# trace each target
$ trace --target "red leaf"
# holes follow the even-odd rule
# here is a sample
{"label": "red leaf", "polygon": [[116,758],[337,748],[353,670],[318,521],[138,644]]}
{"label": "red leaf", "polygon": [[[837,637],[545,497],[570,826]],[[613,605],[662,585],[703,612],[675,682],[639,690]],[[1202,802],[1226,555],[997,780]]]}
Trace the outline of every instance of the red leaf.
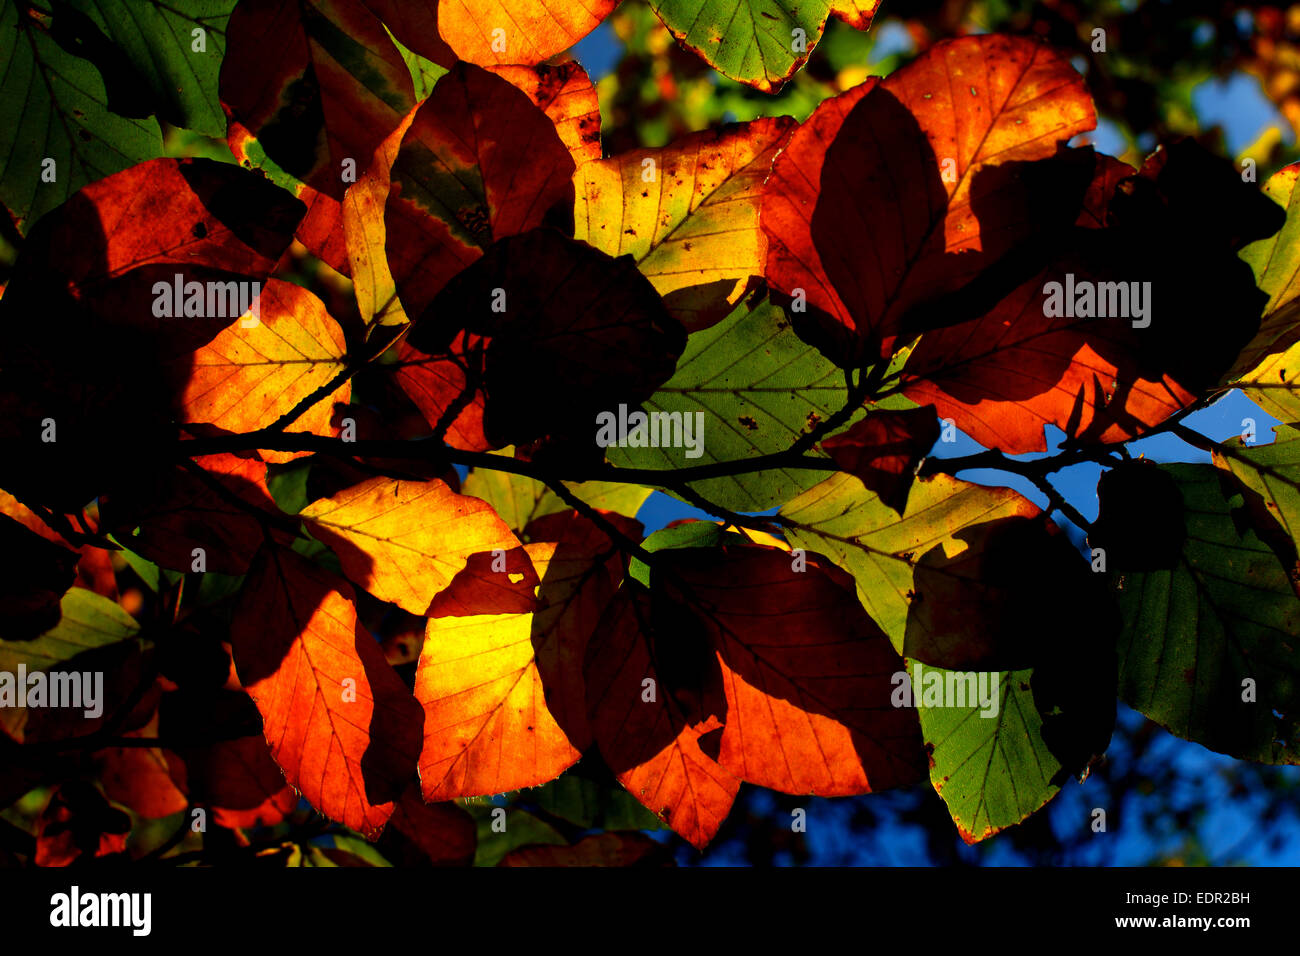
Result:
{"label": "red leaf", "polygon": [[1073,135],[1093,127],[1096,117],[1082,77],[1060,56],[1033,40],[987,35],[942,42],[877,85],[870,82],[820,106],[811,121],[797,131],[775,165],[762,220],[770,238],[767,277],[783,293],[808,295],[810,331],[826,353],[845,365],[891,353],[908,309],[934,295],[957,288],[1041,226],[1043,211],[1033,197],[999,195],[1014,184],[997,171],[1008,162],[1046,158]]}
{"label": "red leaf", "polygon": [[840,469],[857,477],[886,504],[901,515],[905,507],[912,480],[917,468],[939,437],[940,427],[933,405],[920,408],[903,410],[875,410],[843,433],[823,441],[821,445]]}
{"label": "red leaf", "polygon": [[865,613],[850,584],[837,580],[838,573],[811,562],[797,571],[790,554],[776,549],[744,546],[725,549],[685,549],[661,552],[665,562],[654,570],[666,597],[682,605],[701,624],[719,659],[727,705],[719,762],[740,779],[792,794],[846,795],[910,784],[925,778],[925,764],[916,712],[892,706],[893,676],[905,668],[886,636]]}
{"label": "red leaf", "polygon": [[413,322],[426,314],[434,298],[452,277],[476,260],[492,242],[541,226],[554,206],[567,211],[571,231],[574,162],[550,119],[511,83],[476,66],[461,62],[438,81],[431,95],[417,111],[391,169],[392,188],[385,214],[388,261],[406,312]]}
{"label": "red leaf", "polygon": [[[585,668],[588,709],[595,738],[603,758],[629,793],[699,849],[711,840],[727,816],[741,782],[715,759],[724,706],[718,689],[703,688],[694,698],[687,689],[680,697],[671,691],[642,624],[650,619],[649,601],[624,589],[616,596],[600,625],[601,639],[593,644]],[[664,641],[684,640],[685,635],[668,634]]]}

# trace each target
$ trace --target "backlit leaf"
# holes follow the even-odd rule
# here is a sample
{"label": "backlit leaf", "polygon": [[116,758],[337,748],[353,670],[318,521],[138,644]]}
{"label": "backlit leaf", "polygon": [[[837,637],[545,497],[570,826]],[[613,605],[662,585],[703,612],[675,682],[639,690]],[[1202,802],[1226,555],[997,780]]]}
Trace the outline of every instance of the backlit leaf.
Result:
{"label": "backlit leaf", "polygon": [[[188,373],[181,396],[183,420],[232,432],[247,432],[270,426],[318,388],[333,380],[345,366],[346,346],[342,330],[316,295],[297,285],[272,278],[261,291],[259,323],[250,328],[243,327],[251,318],[234,322],[180,365],[180,374]],[[345,382],[305,411],[287,430],[330,436],[338,433],[330,422],[335,402],[346,403],[351,395],[351,382]],[[291,453],[263,452],[268,461],[286,461],[296,456]]]}
{"label": "backlit leaf", "polygon": [[1264,541],[1236,518],[1244,503],[1239,493],[1224,496],[1219,470],[1207,465],[1161,465],[1160,470],[1173,478],[1182,501],[1186,531],[1185,542],[1168,567],[1142,571],[1111,571],[1123,615],[1124,629],[1118,641],[1120,698],[1174,734],[1217,751],[1258,762],[1283,764],[1300,762],[1300,714],[1296,708],[1300,659],[1295,636],[1300,632],[1300,607],[1287,570]]}
{"label": "backlit leaf", "polygon": [[[487,503],[453,492],[443,480],[405,481],[376,477],[308,506],[301,513],[313,534],[338,554],[345,573],[360,586],[416,615],[428,614],[434,600],[468,564],[469,578],[466,584],[476,600],[488,605],[502,604],[502,610],[528,608],[537,578],[530,565],[510,568],[510,573],[491,570],[493,551],[514,552],[523,546]],[[486,562],[472,561],[474,555],[482,555]]]}
{"label": "backlit leaf", "polygon": [[460,63],[438,81],[431,95],[416,112],[391,168],[392,195],[388,199],[385,216],[388,261],[407,315],[414,321],[425,315],[435,297],[452,277],[476,260],[492,242],[542,225],[553,206],[569,207],[573,198],[573,160],[550,119],[521,91],[505,79],[470,64]]}
{"label": "backlit leaf", "polygon": [[569,3],[555,3],[544,0],[441,0],[437,6],[438,32],[459,58],[483,66],[498,64],[535,65],[569,48],[597,27],[617,6],[619,0],[585,0]]}
{"label": "backlit leaf", "polygon": [[691,134],[662,149],[641,149],[584,164],[576,171],[575,235],[612,256],[630,255],[689,330],[720,319],[737,302],[752,278],[762,274],[766,259],[766,242],[758,224],[761,188],[776,155],[795,125],[788,117],[777,117]]}
{"label": "backlit leaf", "polygon": [[587,645],[622,576],[612,543],[583,518],[565,518],[556,528],[558,541],[543,541],[525,546],[541,580],[538,592],[540,608],[532,613],[430,618],[414,689],[425,710],[425,741],[419,768],[425,800],[497,793],[545,783],[573,764],[590,741],[580,672]]}
{"label": "backlit leaf", "polygon": [[358,622],[351,587],[289,551],[267,548],[259,555],[245,583],[232,624],[233,653],[240,680],[261,711],[267,743],[289,782],[320,812],[369,837],[375,837],[387,821],[415,765],[419,748],[420,714],[418,705],[384,658],[377,642]]}
{"label": "backlit leaf", "polygon": [[[11,0],[0,4],[0,35],[7,38],[0,50],[0,76],[4,76],[4,91],[0,98],[0,153],[7,157],[0,178],[0,200],[11,212],[19,232],[26,233],[36,220],[87,184],[164,152],[158,123],[144,109],[129,117],[113,110],[129,108],[114,102],[96,65],[64,48],[84,41],[95,25],[64,12],[54,18]],[[54,179],[43,178],[46,158],[54,160]]]}
{"label": "backlit leaf", "polygon": [[889,355],[908,309],[927,298],[959,286],[1060,214],[1031,196],[1002,195],[991,215],[982,209],[986,199],[1008,188],[1007,163],[1050,157],[1059,144],[1094,125],[1095,115],[1082,78],[1065,59],[1034,41],[997,36],[975,36],[937,43],[917,60],[877,84],[874,80],[823,103],[778,157],[761,217],[770,240],[767,277],[779,291],[793,296],[801,288],[817,311],[809,313],[810,331],[827,352],[846,362]]}
{"label": "backlit leaf", "polygon": [[[232,121],[244,126],[258,141],[265,152],[285,172],[330,197],[341,200],[348,182],[343,175],[345,162],[351,161],[359,174],[382,141],[415,104],[411,72],[379,20],[363,4],[332,0],[270,0],[238,5],[228,22],[226,54],[221,64],[220,93]],[[274,55],[268,55],[267,39],[274,37]]]}
{"label": "backlit leaf", "polygon": [[[781,508],[786,536],[793,546],[824,554],[856,579],[859,597],[874,621],[888,634],[896,650],[903,654],[909,626],[923,626],[911,610],[926,599],[926,577],[936,574],[932,587],[961,572],[962,566],[978,560],[993,522],[1013,518],[1031,518],[1039,512],[1033,504],[1009,489],[983,487],[943,475],[916,481],[901,517],[851,475],[835,474]],[[968,618],[951,622],[959,629],[950,637],[957,639],[979,637],[980,620]]]}

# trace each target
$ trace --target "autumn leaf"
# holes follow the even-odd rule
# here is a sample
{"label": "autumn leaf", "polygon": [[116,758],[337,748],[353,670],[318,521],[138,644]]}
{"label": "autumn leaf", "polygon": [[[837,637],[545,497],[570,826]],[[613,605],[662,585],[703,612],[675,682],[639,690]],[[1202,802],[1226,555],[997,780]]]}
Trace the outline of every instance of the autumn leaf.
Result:
{"label": "autumn leaf", "polygon": [[[86,187],[31,231],[17,273],[0,302],[0,314],[7,318],[36,310],[60,312],[60,324],[6,321],[10,333],[0,364],[1,436],[31,450],[21,471],[1,467],[0,484],[26,500],[61,504],[60,511],[78,511],[91,497],[137,478],[175,437],[174,421],[179,400],[157,366],[171,363],[175,375],[186,359],[231,323],[231,316],[166,317],[172,310],[159,308],[161,283],[167,307],[177,282],[219,281],[225,299],[226,283],[260,284],[274,268],[303,212],[301,204],[249,171],[208,161],[159,159],[136,166]],[[47,419],[56,423],[57,441],[41,441]]]}
{"label": "autumn leaf", "polygon": [[402,140],[416,114],[414,106],[386,138],[379,143],[357,180],[347,191],[341,204],[341,222],[350,275],[353,281],[354,294],[365,325],[401,325],[409,321],[399,299],[385,252],[386,234],[384,211],[391,187],[390,172]]}
{"label": "autumn leaf", "polygon": [[860,30],[868,29],[876,12],[879,8],[880,0],[831,0],[831,12],[849,25]]}
{"label": "autumn leaf", "polygon": [[[273,0],[260,3],[240,3],[227,25],[227,46],[220,77],[221,98],[232,120],[245,127],[280,168],[317,191],[337,200],[383,140],[415,103],[411,73],[377,17],[362,4],[338,0]],[[276,55],[266,56],[266,38],[275,37]],[[353,179],[343,177],[346,163],[352,162]]]}
{"label": "autumn leaf", "polygon": [[571,60],[552,65],[543,63],[534,66],[500,65],[488,67],[493,72],[524,92],[552,121],[561,140],[571,154],[576,165],[601,158],[601,120],[596,88],[579,62]]}
{"label": "autumn leaf", "polygon": [[886,505],[903,515],[915,470],[940,436],[940,425],[933,406],[912,409],[873,411],[842,434],[823,440],[821,446],[841,470],[855,476]]}
{"label": "autumn leaf", "polygon": [[[184,763],[188,792],[193,803],[211,809],[213,823],[229,829],[276,825],[297,806],[299,798],[272,757],[265,738],[259,733],[185,746],[180,752]],[[240,722],[251,709],[255,728],[260,717],[251,699],[241,692],[223,690],[214,695],[194,697],[187,706],[177,704],[173,694],[166,695],[160,705],[161,725],[167,733],[180,739],[203,740],[204,735],[195,733],[201,727],[210,731],[211,725],[226,726]]]}
{"label": "autumn leaf", "polygon": [[800,289],[811,307],[808,332],[828,354],[844,364],[890,354],[907,310],[925,299],[959,287],[1059,213],[1030,197],[1001,197],[994,221],[983,223],[982,202],[1008,187],[998,170],[1011,162],[1046,158],[1074,134],[1092,128],[1096,118],[1082,79],[1065,59],[1034,41],[996,36],[975,36],[938,43],[910,65],[878,83],[872,80],[822,104],[778,158],[767,186],[761,221],[770,241],[766,277],[778,289],[794,298]]}
{"label": "autumn leaf", "polygon": [[[112,800],[149,819],[159,819],[180,812],[189,806],[185,766],[176,754],[157,747],[130,746],[105,748],[95,755],[96,765],[105,794]],[[127,736],[138,741],[157,736],[157,719],[156,714],[147,727],[130,732]]]}
{"label": "autumn leaf", "polygon": [[132,827],[127,813],[110,805],[103,795],[89,781],[69,781],[53,791],[40,818],[34,857],[36,866],[69,866],[125,854],[127,835]]}
{"label": "autumn leaf", "polygon": [[410,345],[431,355],[445,349],[460,331],[486,339],[470,367],[470,378],[483,392],[483,431],[492,447],[528,442],[549,434],[589,436],[597,413],[642,401],[671,374],[686,336],[628,257],[616,259],[549,229],[539,229],[497,241],[484,256],[452,281],[434,303],[431,317],[417,322],[409,337]]}
{"label": "autumn leaf", "polygon": [[[1014,453],[1046,450],[1045,423],[1087,440],[1116,441],[1132,438],[1159,424],[1221,378],[1226,356],[1235,355],[1257,325],[1260,293],[1252,287],[1249,271],[1237,258],[1236,247],[1245,237],[1270,232],[1280,220],[1277,209],[1241,180],[1233,168],[1189,142],[1175,143],[1148,161],[1139,175],[1115,182],[1123,170],[1113,161],[1099,156],[1077,227],[1060,244],[1061,256],[1014,289],[980,318],[925,332],[903,369],[904,393],[918,401],[930,401],[980,443]],[[1193,265],[1224,277],[1211,291],[1192,289],[1184,277]],[[1073,164],[1076,150],[1047,162]],[[1128,280],[1139,262],[1143,281]]]}
{"label": "autumn leaf", "polygon": [[537,611],[523,613],[430,618],[416,676],[415,693],[425,709],[425,740],[419,768],[426,801],[509,791],[545,783],[573,764],[590,742],[581,673],[586,648],[623,575],[613,543],[585,519],[557,514],[534,528],[534,542],[525,546],[540,579]]}
{"label": "autumn leaf", "polygon": [[352,587],[291,552],[268,547],[259,554],[243,587],[232,623],[233,656],[240,680],[259,708],[270,753],[293,786],[322,813],[369,837],[379,835],[414,768],[419,748],[420,718],[418,705],[387,662],[373,637],[358,623]]}
{"label": "autumn leaf", "polygon": [[912,783],[921,779],[923,765],[916,716],[889,703],[893,675],[903,668],[884,633],[866,616],[852,591],[813,561],[801,567],[784,551],[750,546],[724,550],[691,548],[659,552],[665,557],[653,572],[652,584],[700,623],[719,660],[727,706],[718,762],[741,779],[784,792],[828,796],[861,793]]}
{"label": "autumn leaf", "polygon": [[[728,814],[741,782],[717,761],[717,740],[723,724],[716,711],[725,709],[720,686],[706,689],[703,700],[678,700],[645,634],[644,625],[650,614],[649,599],[625,588],[619,591],[599,625],[601,640],[593,643],[585,665],[586,697],[594,738],[603,757],[626,790],[696,848],[703,848],[715,835]],[[675,634],[662,640],[685,641],[689,635]],[[688,653],[707,654],[709,649],[697,645]]]}
{"label": "autumn leaf", "polygon": [[540,63],[569,48],[597,27],[617,6],[618,0],[585,0],[581,3],[553,4],[540,0],[442,0],[437,6],[437,32],[460,59],[482,66],[501,64],[531,65]]}
{"label": "autumn leaf", "polygon": [[418,108],[391,168],[392,191],[385,212],[387,259],[406,313],[414,322],[425,315],[435,297],[454,276],[480,257],[491,242],[541,226],[554,206],[571,207],[573,160],[550,119],[521,91],[506,80],[470,64],[460,62],[438,81],[430,97]]}
{"label": "autumn leaf", "polygon": [[758,224],[762,184],[795,124],[788,117],[777,117],[691,134],[662,149],[641,149],[583,164],[576,172],[575,235],[611,256],[631,255],[676,316],[690,330],[714,323],[732,309],[753,278],[762,274],[766,259],[766,242]]}
{"label": "autumn leaf", "polygon": [[[346,575],[360,586],[414,614],[428,614],[436,598],[468,565],[470,573],[462,596],[485,608],[522,609],[532,607],[532,589],[539,582],[528,561],[504,571],[491,568],[498,551],[504,564],[507,554],[521,550],[521,543],[489,505],[475,498],[454,493],[442,480],[415,482],[376,477],[310,505],[300,513],[313,534],[337,553]],[[482,567],[474,559],[477,554],[488,558]]]}
{"label": "autumn leaf", "polygon": [[473,817],[452,802],[427,804],[423,801],[418,784],[413,781],[402,796],[377,847],[398,865],[465,866],[473,861],[476,842],[476,829]]}
{"label": "autumn leaf", "polygon": [[266,464],[259,460],[226,454],[194,458],[192,467],[179,466],[156,476],[156,481],[128,489],[124,494],[108,496],[101,505],[104,527],[134,552],[161,566],[181,571],[206,570],[224,574],[244,574],[266,537],[263,522],[279,514],[266,482]]}
{"label": "autumn leaf", "polygon": [[446,351],[436,355],[426,354],[404,340],[399,346],[393,377],[401,389],[419,411],[431,428],[442,428],[445,442],[454,448],[470,451],[484,451],[493,447],[484,431],[484,409],[486,398],[480,386],[482,338],[463,334],[456,337]]}
{"label": "autumn leaf", "polygon": [[[91,543],[75,547],[61,534],[53,530],[46,521],[7,492],[0,490],[0,514],[13,519],[27,529],[39,535],[47,541],[78,552],[80,556],[76,569],[76,580],[79,585],[111,599],[116,599],[117,589],[110,552]],[[10,580],[20,579],[41,565],[40,561],[30,562],[31,555],[26,553],[7,552],[15,555],[14,565],[22,564],[23,571],[10,570]],[[16,592],[26,597],[34,590],[41,590],[20,584]],[[92,524],[83,513],[81,520],[87,525]]]}
{"label": "autumn leaf", "polygon": [[293,236],[311,253],[342,274],[348,275],[350,271],[345,235],[340,228],[342,213],[340,200],[307,184],[280,169],[266,153],[262,145],[251,132],[241,124],[231,120],[226,138],[227,144],[236,161],[244,168],[256,169],[272,182],[286,190],[304,204],[306,211]]}
{"label": "autumn leaf", "polygon": [[[244,319],[231,324],[197,352],[176,364],[175,374],[180,390],[182,420],[191,424],[212,426],[222,431],[242,433],[269,427],[338,376],[345,366],[347,346],[341,329],[316,296],[298,285],[272,278],[261,292],[258,324],[246,329]],[[324,394],[289,426],[286,433],[304,432],[328,436],[338,434],[330,422],[334,404],[349,401],[352,383],[344,381],[335,391]],[[265,460],[281,462],[297,457],[292,453],[263,451]]]}

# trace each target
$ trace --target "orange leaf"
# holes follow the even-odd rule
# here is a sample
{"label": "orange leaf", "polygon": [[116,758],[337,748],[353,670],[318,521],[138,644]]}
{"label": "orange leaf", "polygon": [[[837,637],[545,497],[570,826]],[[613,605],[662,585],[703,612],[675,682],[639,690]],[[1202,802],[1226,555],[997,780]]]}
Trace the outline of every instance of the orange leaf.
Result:
{"label": "orange leaf", "polygon": [[[14,453],[0,460],[0,484],[26,500],[59,505],[59,511],[77,511],[94,496],[137,481],[175,437],[176,396],[157,366],[169,362],[178,377],[188,358],[231,322],[231,316],[159,316],[157,284],[173,289],[178,274],[187,282],[245,283],[246,294],[274,268],[304,211],[301,203],[255,174],[235,166],[206,161],[161,159],[143,163],[86,187],[33,227],[0,307],[0,315],[60,314],[59,324],[10,320],[0,366],[0,435]],[[57,423],[57,441],[41,442],[43,420]],[[10,476],[10,464],[23,464]]]}
{"label": "orange leaf", "polygon": [[238,602],[232,626],[232,650],[239,679],[262,713],[265,736],[272,755],[292,785],[320,812],[372,839],[383,828],[414,768],[419,748],[420,716],[419,707],[386,660],[375,639],[358,622],[351,587],[290,551],[266,547],[254,562]]}
{"label": "orange leaf", "polygon": [[572,46],[592,31],[615,9],[620,0],[583,0],[579,2],[557,3],[546,0],[440,0],[438,7],[438,32],[459,58],[479,65],[508,64],[532,65],[548,59]]}
{"label": "orange leaf", "polygon": [[468,354],[467,342],[479,341],[480,337],[461,334],[450,344],[448,357],[427,355],[404,341],[400,344],[395,379],[432,428],[438,426],[446,415],[455,409],[454,416],[445,431],[445,441],[453,448],[470,451],[484,451],[493,447],[484,434],[483,421],[485,397],[480,387],[471,388],[466,370],[482,359]]}
{"label": "orange leaf", "polygon": [[108,495],[100,502],[103,529],[114,534],[123,545],[160,566],[188,572],[194,569],[194,549],[203,549],[205,570],[226,574],[243,574],[264,540],[264,529],[259,519],[218,492],[212,485],[225,489],[226,493],[271,516],[280,514],[266,483],[267,464],[259,460],[221,454],[194,458],[194,464],[208,474],[207,480],[179,466],[132,487],[123,494]]}
{"label": "orange leaf", "polygon": [[[244,328],[245,318],[230,324],[209,343],[173,368],[177,377],[188,374],[181,397],[183,421],[208,424],[227,432],[244,433],[270,426],[316,390],[336,377],[345,365],[346,345],[342,330],[314,294],[292,283],[272,278],[261,292],[260,320],[252,328]],[[334,403],[349,401],[352,383],[346,382],[306,410],[288,430],[290,434],[304,432],[328,436],[338,434],[330,422]],[[299,456],[295,453],[263,451],[266,461],[283,462]]]}
{"label": "orange leaf", "polygon": [[184,768],[177,757],[157,748],[128,747],[124,748],[108,748],[96,754],[101,784],[109,798],[128,807],[144,818],[157,819],[180,812],[188,806],[188,799],[183,789]]}
{"label": "orange leaf", "polygon": [[[570,514],[552,516],[560,520],[538,524],[533,543],[525,546],[541,580],[538,595],[541,607],[532,613],[430,618],[416,676],[415,693],[425,709],[425,739],[419,768],[425,800],[499,793],[548,782],[574,763],[590,741],[581,675],[586,647],[622,575],[621,566],[610,558],[615,546],[591,522]],[[538,540],[539,534],[559,540]]]}
{"label": "orange leaf", "polygon": [[187,749],[185,755],[188,785],[194,802],[211,808],[214,822],[222,827],[237,828],[275,825],[297,805],[298,797],[285,781],[284,773],[275,762],[263,736],[247,736]]}
{"label": "orange leaf", "polygon": [[[421,798],[419,784],[412,782],[397,805],[379,848],[385,857],[398,865],[466,866],[472,862],[477,844],[477,834],[474,818],[454,803],[425,804]],[[407,846],[398,846],[394,853],[395,832],[406,838]]]}
{"label": "orange leaf", "polygon": [[[521,547],[519,540],[486,501],[454,493],[446,483],[437,479],[417,483],[377,477],[309,505],[301,513],[313,534],[338,554],[344,573],[371,593],[414,614],[428,614],[435,599],[469,563],[473,555],[499,552],[502,558]],[[532,589],[539,581],[528,563],[514,573],[492,569],[490,560],[488,568],[473,567],[462,597],[483,608],[520,609],[532,606]]]}
{"label": "orange leaf", "polygon": [[642,402],[671,375],[685,343],[685,333],[629,257],[616,258],[544,227],[496,241],[484,256],[450,282],[431,307],[432,316],[416,324],[409,337],[412,346],[431,355],[445,350],[450,342],[459,352],[470,338],[456,339],[461,331],[486,338],[467,354],[471,377],[484,391],[483,432],[494,447],[531,442],[546,435],[580,436],[580,443],[590,448],[592,423],[599,412]]}
{"label": "orange leaf", "polygon": [[933,405],[921,408],[902,410],[874,410],[843,433],[823,441],[821,445],[840,469],[853,475],[863,482],[864,486],[901,515],[904,509],[916,469],[940,436],[940,425]]}
{"label": "orange leaf", "polygon": [[543,63],[535,66],[492,66],[490,70],[524,92],[548,117],[577,165],[587,161],[600,159],[602,154],[600,113],[596,88],[580,64],[573,60],[553,65]]}
{"label": "orange leaf", "polygon": [[702,623],[721,664],[727,707],[718,761],[740,779],[791,794],[853,795],[924,780],[926,767],[916,712],[892,706],[893,676],[905,668],[886,636],[865,613],[850,584],[843,584],[811,560],[803,570],[795,570],[791,556],[780,550],[744,546],[726,549],[681,549],[661,552],[665,563],[656,569],[665,597],[686,607]]}
{"label": "orange leaf", "polygon": [[831,12],[848,24],[859,30],[867,30],[880,6],[880,0],[832,0],[831,7]]}

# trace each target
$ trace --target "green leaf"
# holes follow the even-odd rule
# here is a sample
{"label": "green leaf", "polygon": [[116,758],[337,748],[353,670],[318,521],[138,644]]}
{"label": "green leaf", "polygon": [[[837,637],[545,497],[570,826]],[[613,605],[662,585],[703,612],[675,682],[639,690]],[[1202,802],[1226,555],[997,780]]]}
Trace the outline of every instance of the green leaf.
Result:
{"label": "green leaf", "polygon": [[[800,67],[821,35],[831,6],[828,0],[651,0],[652,7],[672,34],[685,46],[697,53],[716,69],[728,77],[765,91],[775,90]],[[804,50],[796,51],[796,30],[803,30]]]}
{"label": "green leaf", "polygon": [[[1058,775],[1062,767],[1042,737],[1043,720],[1035,706],[1030,684],[1032,670],[993,673],[999,682],[999,703],[995,715],[984,716],[980,706],[918,707],[923,737],[932,757],[930,773],[933,786],[944,801],[964,841],[972,844],[1021,821],[1048,802],[1059,790]],[[952,672],[925,665],[921,674],[922,686],[913,685],[919,697],[928,674],[938,675],[947,683]],[[915,673],[915,664],[909,661],[909,676]]]}
{"label": "green leaf", "polygon": [[[721,524],[703,520],[688,520],[678,524],[663,528],[647,537],[642,544],[643,549],[652,553],[659,550],[689,548],[708,548],[717,547],[728,541],[745,541],[739,534],[726,531]],[[650,588],[650,567],[634,556],[629,563],[628,577]]]}
{"label": "green leaf", "polygon": [[[483,468],[477,468],[471,471],[462,485],[462,493],[487,501],[514,531],[521,531],[538,518],[571,510],[569,505],[542,482],[524,476]],[[594,508],[633,517],[652,493],[651,489],[637,485],[614,482],[593,481],[589,482],[564,482],[565,486],[580,499]],[[513,458],[513,447],[507,446],[500,453]]]}
{"label": "green leaf", "polygon": [[1300,606],[1285,568],[1265,542],[1242,521],[1243,495],[1225,496],[1219,471],[1211,465],[1160,465],[1175,480],[1183,502],[1187,538],[1173,568],[1139,572],[1111,572],[1125,623],[1118,642],[1120,698],[1176,735],[1231,756],[1267,763],[1300,763]]}
{"label": "green leaf", "polygon": [[539,807],[552,815],[586,829],[621,830],[662,830],[666,826],[630,794],[618,784],[605,785],[570,770],[555,780],[537,789],[533,796]]}
{"label": "green leaf", "polygon": [[[25,697],[20,696],[16,706],[0,706],[0,732],[18,742],[35,739],[45,740],[93,731],[122,703],[132,684],[114,684],[115,670],[133,650],[123,645],[137,637],[140,625],[115,602],[86,589],[74,587],[65,594],[61,602],[62,617],[58,625],[31,641],[0,641],[0,673],[16,675],[21,664],[28,673],[56,671],[86,671],[104,674],[102,692],[97,701],[101,711],[98,717],[86,717],[82,709],[44,708],[31,712],[24,706]],[[123,655],[114,654],[119,649],[128,651]]]}
{"label": "green leaf", "polygon": [[[19,231],[25,234],[35,220],[87,184],[162,153],[163,147],[159,126],[153,118],[129,118],[109,110],[109,95],[100,72],[93,63],[68,51],[91,42],[84,26],[62,16],[55,18],[36,12],[20,12],[17,0],[0,0],[0,76],[4,76],[4,90],[0,97],[0,155],[7,157],[0,178],[0,201],[10,210]],[[52,168],[54,182],[43,181],[42,173]],[[53,168],[43,162],[52,158]]]}
{"label": "green leaf", "polygon": [[902,517],[867,489],[857,478],[841,473],[829,477],[779,510],[790,545],[823,554],[855,578],[858,594],[869,614],[889,636],[897,652],[904,653],[909,614],[918,592],[917,567],[939,547],[944,561],[956,569],[968,560],[978,560],[976,526],[1016,516],[1033,517],[1039,509],[1014,491],[971,484],[942,474],[914,482]]}
{"label": "green leaf", "polygon": [[[691,335],[673,377],[641,406],[647,414],[681,414],[684,444],[686,422],[692,422],[692,441],[698,444],[699,456],[690,458],[691,448],[611,447],[606,454],[613,464],[624,467],[675,468],[746,459],[785,451],[805,432],[843,407],[848,398],[843,372],[795,334],[782,309],[766,300],[742,303],[724,321]],[[722,507],[742,511],[762,511],[778,505],[819,483],[827,473],[808,469],[773,469],[692,482],[691,489]],[[703,420],[702,434],[694,425]]]}
{"label": "green leaf", "polygon": [[[393,865],[375,849],[373,845],[361,838],[344,834],[332,834],[315,843],[309,844],[308,848],[315,856],[316,865],[325,866],[337,866],[344,865],[389,868]],[[356,858],[356,862],[348,861],[347,856]],[[328,853],[329,849],[335,852]]]}
{"label": "green leaf", "polygon": [[[473,865],[477,867],[494,867],[508,853],[517,847],[536,844],[565,845],[567,841],[552,827],[531,814],[521,810],[480,803],[467,803],[464,808],[475,818],[477,826],[477,843]],[[501,814],[493,812],[498,810],[505,810],[504,820],[498,824]]]}
{"label": "green leaf", "polygon": [[298,514],[312,501],[306,488],[311,466],[310,461],[297,461],[282,465],[272,465],[268,470],[267,486],[278,507],[288,514]]}
{"label": "green leaf", "polygon": [[135,637],[140,627],[133,618],[115,602],[86,589],[74,587],[65,594],[61,602],[62,618],[57,626],[31,641],[0,641],[0,671],[14,672],[21,663],[30,671],[45,671],[63,664],[78,654]]}
{"label": "green leaf", "polygon": [[[165,3],[160,0],[71,0],[71,5],[87,15],[127,56],[153,93],[158,117],[173,125],[192,129],[213,137],[225,137],[227,120],[217,97],[218,75],[225,48],[225,25],[238,0],[187,0],[182,4]],[[192,49],[199,40],[192,31],[202,30],[203,52]]]}
{"label": "green leaf", "polygon": [[1255,530],[1265,541],[1271,541],[1273,528],[1280,529],[1289,541],[1292,559],[1300,543],[1300,429],[1295,425],[1279,425],[1274,428],[1275,440],[1269,444],[1247,444],[1240,438],[1235,438],[1216,447],[1213,453],[1214,463],[1234,476],[1242,487],[1257,497],[1258,507],[1255,511]]}
{"label": "green leaf", "polygon": [[[1282,228],[1272,236],[1245,246],[1239,254],[1252,268],[1257,286],[1269,296],[1258,333],[1243,351],[1227,379],[1247,378],[1254,380],[1260,376],[1245,375],[1270,357],[1285,351],[1300,339],[1300,209],[1300,191],[1296,190],[1297,179],[1300,175],[1300,164],[1293,164],[1277,172],[1264,186],[1263,193],[1286,209],[1286,221]],[[1283,420],[1292,420],[1297,416],[1288,416]]]}
{"label": "green leaf", "polygon": [[428,97],[437,81],[448,72],[446,68],[410,50],[397,39],[385,24],[385,30],[410,71],[413,84],[415,101],[419,102]]}

